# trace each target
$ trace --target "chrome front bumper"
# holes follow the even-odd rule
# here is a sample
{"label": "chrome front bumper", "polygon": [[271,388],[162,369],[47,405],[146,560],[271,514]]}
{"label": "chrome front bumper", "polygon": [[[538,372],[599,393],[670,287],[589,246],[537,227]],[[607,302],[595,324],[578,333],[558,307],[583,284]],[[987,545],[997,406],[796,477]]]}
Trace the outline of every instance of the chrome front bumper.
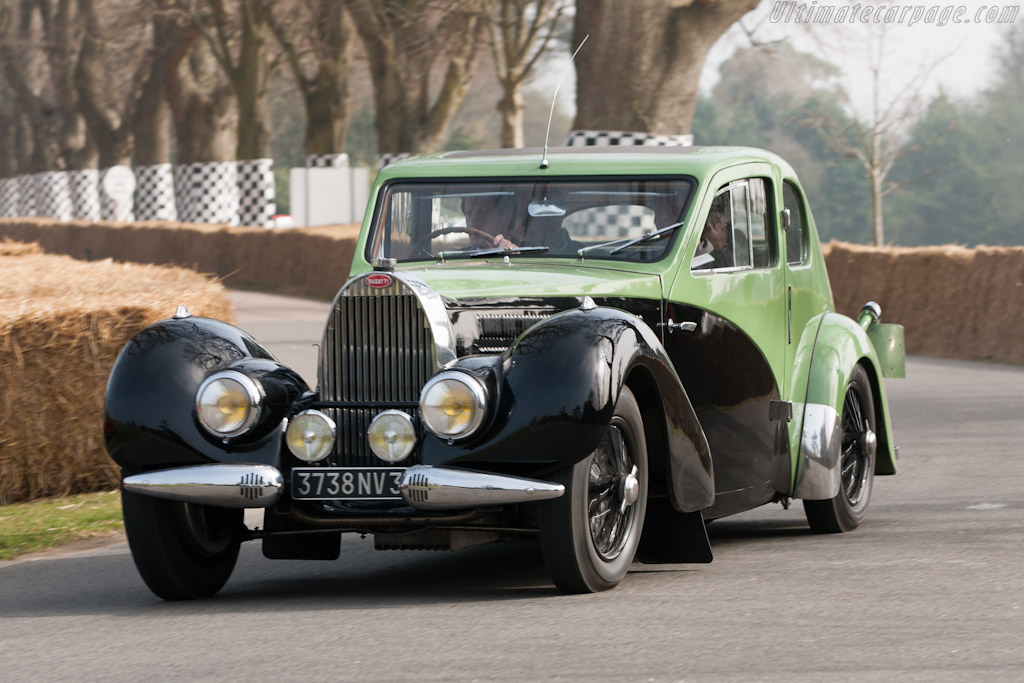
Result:
{"label": "chrome front bumper", "polygon": [[[210,464],[155,471],[123,478],[123,487],[127,491],[185,502],[223,507],[246,508],[270,507],[285,493],[282,474],[273,466],[254,464]],[[547,500],[559,497],[564,493],[564,485],[542,481],[459,469],[418,465],[407,469],[400,485],[403,500],[411,507],[422,510],[446,510]]]}

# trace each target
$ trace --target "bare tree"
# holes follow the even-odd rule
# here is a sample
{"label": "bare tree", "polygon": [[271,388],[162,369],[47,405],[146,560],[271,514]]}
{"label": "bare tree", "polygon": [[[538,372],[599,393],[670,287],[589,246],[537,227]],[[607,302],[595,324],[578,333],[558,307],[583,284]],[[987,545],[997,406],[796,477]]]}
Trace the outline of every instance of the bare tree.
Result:
{"label": "bare tree", "polygon": [[0,53],[5,77],[26,117],[33,140],[30,165],[33,171],[91,168],[96,164],[96,148],[86,130],[85,122],[78,110],[77,92],[74,74],[81,44],[81,32],[78,24],[73,0],[28,0],[21,3],[4,3],[1,7],[3,35],[0,41]]}
{"label": "bare tree", "polygon": [[497,106],[502,121],[500,143],[502,147],[522,147],[524,143],[523,120],[524,106],[522,86],[531,75],[539,60],[547,51],[567,6],[560,0],[496,0],[496,13],[489,26],[494,65],[503,95]]}
{"label": "bare tree", "polygon": [[230,8],[227,0],[183,0],[178,0],[178,7],[190,17],[206,43],[206,48],[193,51],[198,55],[210,55],[223,72],[237,104],[234,108],[237,121],[236,158],[244,160],[265,158],[270,155],[269,113],[266,96],[269,83],[270,67],[266,46],[269,29],[269,8],[263,0],[237,0]]}
{"label": "bare tree", "polygon": [[[374,87],[375,121],[379,150],[387,152],[426,152],[440,149],[452,117],[466,95],[473,73],[477,52],[486,30],[487,18],[483,0],[452,0],[448,2],[433,2],[429,0],[344,0],[366,51]],[[440,84],[432,86],[431,77],[436,69],[443,70]]]}
{"label": "bare tree", "polygon": [[301,5],[281,10],[268,5],[267,9],[270,25],[284,52],[285,58],[303,97],[306,113],[305,154],[337,154],[345,152],[350,112],[349,68],[353,28],[342,4],[336,0],[309,0]]}
{"label": "bare tree", "polygon": [[575,127],[581,129],[641,131],[669,135],[690,133],[697,100],[699,78],[707,53],[718,38],[733,24],[758,4],[758,0],[576,0],[574,43],[578,45],[587,34],[591,39],[576,58],[577,86],[577,113]]}
{"label": "bare tree", "polygon": [[931,63],[891,93],[886,80],[886,61],[891,55],[887,54],[885,43],[885,25],[881,24],[867,37],[868,55],[866,63],[870,78],[870,103],[866,111],[861,112],[852,102],[849,90],[841,87],[838,91],[850,118],[834,116],[829,107],[819,107],[807,120],[819,133],[833,151],[844,157],[857,160],[863,168],[870,184],[871,200],[871,225],[873,244],[880,246],[885,243],[883,202],[886,196],[940,170],[934,167],[912,178],[890,181],[889,175],[898,160],[933,144],[948,128],[932,138],[911,144],[906,133],[910,123],[917,119],[928,105],[922,90],[928,74],[938,66],[941,60]]}

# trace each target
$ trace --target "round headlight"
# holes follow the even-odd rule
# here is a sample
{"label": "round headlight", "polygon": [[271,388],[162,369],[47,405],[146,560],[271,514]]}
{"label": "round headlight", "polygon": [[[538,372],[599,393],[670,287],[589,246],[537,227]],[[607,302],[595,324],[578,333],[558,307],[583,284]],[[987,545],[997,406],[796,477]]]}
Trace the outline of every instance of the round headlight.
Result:
{"label": "round headlight", "polygon": [[249,430],[258,419],[263,395],[260,387],[253,379],[238,371],[230,370],[216,373],[208,378],[200,385],[196,398],[196,411],[199,422],[206,430],[215,436],[225,438],[239,436]]}
{"label": "round headlight", "polygon": [[386,462],[393,463],[406,459],[412,451],[416,443],[416,432],[411,417],[403,412],[395,410],[388,410],[377,415],[370,424],[367,434],[370,447],[375,455]]}
{"label": "round headlight", "polygon": [[425,426],[434,434],[445,439],[463,438],[473,434],[484,420],[486,393],[481,383],[473,376],[460,372],[448,372],[439,374],[426,383],[422,391],[420,401],[420,411]]}
{"label": "round headlight", "polygon": [[286,443],[291,453],[301,460],[308,462],[315,462],[321,460],[329,455],[334,443],[336,432],[336,426],[333,420],[321,412],[314,410],[309,410],[298,414],[291,420],[286,432]]}

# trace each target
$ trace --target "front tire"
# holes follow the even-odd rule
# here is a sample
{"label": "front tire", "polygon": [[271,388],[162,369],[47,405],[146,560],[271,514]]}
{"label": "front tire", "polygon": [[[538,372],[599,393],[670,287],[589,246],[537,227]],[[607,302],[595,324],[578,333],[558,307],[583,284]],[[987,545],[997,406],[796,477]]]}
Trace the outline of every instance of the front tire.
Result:
{"label": "front tire", "polygon": [[823,500],[804,500],[803,504],[806,517],[813,531],[817,533],[840,533],[853,530],[863,521],[868,505],[873,483],[877,448],[876,423],[873,396],[867,374],[862,366],[856,365],[851,375],[844,400],[841,427],[840,489],[834,498]]}
{"label": "front tire", "polygon": [[566,492],[560,498],[544,503],[541,510],[541,540],[546,564],[556,586],[565,593],[582,593],[603,591],[615,587],[627,573],[635,555],[643,527],[647,501],[648,473],[646,444],[640,410],[631,391],[623,386],[606,436],[591,454],[578,463],[561,471],[554,479],[566,486]]}
{"label": "front tire", "polygon": [[243,510],[176,502],[122,490],[122,507],[126,533],[133,559],[142,578],[153,593],[166,600],[185,600],[211,596],[220,590],[231,575],[238,556],[243,526]]}

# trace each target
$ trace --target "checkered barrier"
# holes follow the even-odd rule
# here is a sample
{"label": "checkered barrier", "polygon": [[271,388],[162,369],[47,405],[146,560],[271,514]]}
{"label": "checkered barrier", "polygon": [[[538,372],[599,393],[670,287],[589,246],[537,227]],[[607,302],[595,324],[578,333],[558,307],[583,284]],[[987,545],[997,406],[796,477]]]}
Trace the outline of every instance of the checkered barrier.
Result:
{"label": "checkered barrier", "polygon": [[275,185],[272,159],[238,161],[237,178],[239,202],[239,213],[238,220],[242,225],[272,227],[272,217],[276,213],[275,194]]}
{"label": "checkered barrier", "polygon": [[69,188],[71,196],[72,208],[72,214],[75,219],[94,221],[100,220],[101,214],[99,187],[100,174],[98,169],[81,169],[67,172]]}
{"label": "checkered barrier", "polygon": [[307,155],[305,164],[307,168],[344,168],[350,166],[348,153],[342,153],[340,154],[315,154]]}
{"label": "checkered barrier", "polygon": [[67,173],[63,171],[48,171],[34,175],[36,191],[35,200],[36,215],[52,217],[62,221],[71,220],[73,208]]}
{"label": "checkered barrier", "polygon": [[148,165],[135,167],[136,181],[135,211],[137,220],[142,221],[175,221],[179,218],[175,202],[174,173],[171,163],[164,164]]}
{"label": "checkered barrier", "polygon": [[17,176],[18,186],[18,215],[22,217],[29,217],[36,216],[36,183],[34,174],[25,174]]}
{"label": "checkered barrier", "polygon": [[19,197],[19,182],[17,177],[0,178],[0,216],[5,217],[15,217],[19,215],[18,211]]}
{"label": "checkered barrier", "polygon": [[182,164],[174,167],[175,185],[175,192],[178,220],[185,222],[200,223],[225,223],[233,226],[238,224],[239,191],[237,182],[238,172],[238,164],[234,161]]}
{"label": "checkered barrier", "polygon": [[386,153],[378,155],[378,160],[377,167],[378,171],[382,169],[386,166],[397,161],[411,156],[411,153]]}
{"label": "checkered barrier", "polygon": [[570,133],[566,143],[567,146],[631,146],[635,145],[648,146],[693,146],[693,135],[659,135],[642,132],[615,131],[577,130]]}

